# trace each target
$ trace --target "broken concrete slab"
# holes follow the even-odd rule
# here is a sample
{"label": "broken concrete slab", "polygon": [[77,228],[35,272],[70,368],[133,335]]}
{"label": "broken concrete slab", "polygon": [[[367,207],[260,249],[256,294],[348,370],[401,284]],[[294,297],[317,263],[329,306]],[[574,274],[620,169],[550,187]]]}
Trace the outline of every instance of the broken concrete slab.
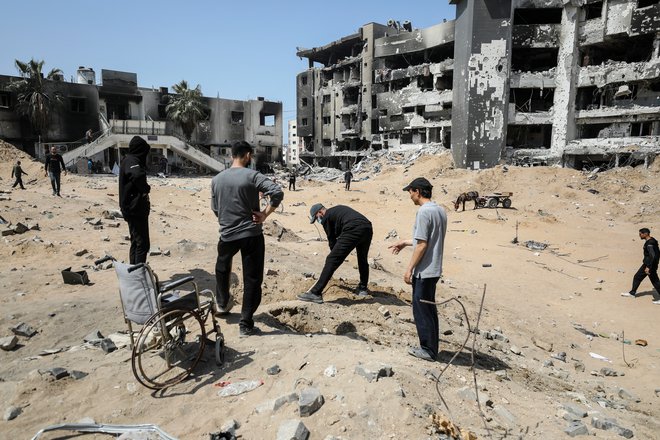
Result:
{"label": "broken concrete slab", "polygon": [[23,322],[21,322],[15,326],[10,328],[11,330],[15,335],[27,337],[29,338],[37,334],[37,330],[36,330],[27,324]]}
{"label": "broken concrete slab", "polygon": [[600,374],[604,376],[611,377],[616,377],[623,376],[626,374],[622,372],[619,372],[611,368],[607,367],[603,367],[600,371]]}
{"label": "broken concrete slab", "polygon": [[96,345],[101,343],[105,338],[100,331],[100,330],[97,329],[91,332],[83,338],[83,341],[89,343],[94,344]]}
{"label": "broken concrete slab", "polygon": [[355,368],[355,373],[366,378],[370,382],[376,381],[382,377],[391,377],[393,373],[392,367],[387,365],[382,364],[378,366],[372,365],[366,366],[368,365],[358,364]]}
{"label": "broken concrete slab", "polygon": [[589,435],[589,433],[587,427],[581,422],[572,422],[574,423],[570,423],[568,427],[564,430],[565,433],[571,437],[573,437],[583,435]]}
{"label": "broken concrete slab", "polygon": [[324,398],[318,389],[310,387],[301,391],[299,398],[299,412],[300,416],[305,417],[311,415],[321,408],[324,403]]}
{"label": "broken concrete slab", "polygon": [[54,367],[49,369],[43,370],[39,370],[39,373],[43,375],[47,375],[51,376],[55,379],[58,380],[69,376],[70,374],[68,370],[64,368],[58,367]]}
{"label": "broken concrete slab", "polygon": [[107,354],[117,350],[117,348],[112,339],[108,338],[104,338],[100,343],[100,346],[103,351]]}
{"label": "broken concrete slab", "polygon": [[588,415],[587,411],[580,407],[572,403],[565,403],[561,405],[566,411],[580,418],[588,417],[586,416]]}
{"label": "broken concrete slab", "polygon": [[[457,392],[458,396],[467,401],[476,402],[477,400],[477,394],[474,387],[466,386],[467,387],[460,388]],[[493,403],[489,396],[484,392],[479,392],[479,404],[482,406],[492,406]]]}
{"label": "broken concrete slab", "polygon": [[593,416],[591,422],[592,426],[598,429],[605,430],[610,430],[615,431],[619,435],[626,438],[632,438],[634,435],[633,431],[627,428],[621,426],[617,423],[615,419],[611,418],[604,418]]}
{"label": "broken concrete slab", "polygon": [[641,402],[641,399],[629,391],[623,388],[620,388],[618,392],[619,397],[623,399],[633,401],[637,403]]}
{"label": "broken concrete slab", "polygon": [[77,370],[71,370],[69,371],[68,371],[70,376],[74,379],[77,380],[79,380],[89,375],[87,373]]}
{"label": "broken concrete slab", "polygon": [[309,436],[309,431],[306,427],[300,420],[290,419],[291,420],[286,420],[279,426],[277,434],[276,440],[307,440]]}
{"label": "broken concrete slab", "polygon": [[493,412],[497,415],[500,420],[509,426],[512,427],[516,426],[516,417],[509,411],[504,407],[500,405],[497,405],[493,408]]}
{"label": "broken concrete slab", "polygon": [[4,350],[5,351],[10,351],[14,349],[18,343],[18,338],[14,335],[6,337],[0,338],[0,349]]}

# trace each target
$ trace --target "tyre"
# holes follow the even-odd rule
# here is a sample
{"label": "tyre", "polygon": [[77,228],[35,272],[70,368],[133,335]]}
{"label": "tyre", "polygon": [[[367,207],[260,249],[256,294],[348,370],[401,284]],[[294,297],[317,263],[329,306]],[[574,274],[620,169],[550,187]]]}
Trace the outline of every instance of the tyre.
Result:
{"label": "tyre", "polygon": [[496,198],[489,198],[487,202],[487,207],[490,208],[496,208],[498,204],[498,199]]}
{"label": "tyre", "polygon": [[217,366],[221,366],[224,364],[225,356],[224,349],[225,347],[224,342],[224,338],[222,334],[218,334],[216,339],[215,346],[215,359]]}
{"label": "tyre", "polygon": [[172,310],[165,313],[153,315],[145,324],[138,336],[132,352],[132,370],[138,382],[150,389],[158,390],[171,386],[188,378],[203,355],[206,336],[204,325],[200,317],[195,311]]}
{"label": "tyre", "polygon": [[502,201],[502,206],[507,209],[510,208],[512,203],[510,198],[509,200],[508,198]]}

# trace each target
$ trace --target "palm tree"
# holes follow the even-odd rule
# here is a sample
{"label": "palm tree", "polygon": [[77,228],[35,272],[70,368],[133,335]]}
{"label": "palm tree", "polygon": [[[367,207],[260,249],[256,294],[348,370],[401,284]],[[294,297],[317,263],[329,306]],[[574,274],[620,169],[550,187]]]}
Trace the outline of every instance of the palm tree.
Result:
{"label": "palm tree", "polygon": [[63,101],[62,97],[57,91],[47,91],[47,81],[53,80],[57,76],[63,74],[60,69],[54,68],[47,74],[45,78],[42,72],[44,61],[39,61],[32,59],[28,62],[23,62],[15,59],[15,64],[22,79],[13,82],[9,85],[9,89],[17,93],[17,104],[16,108],[19,114],[28,118],[32,127],[33,132],[38,135],[43,135],[49,124],[51,112],[55,107],[61,105]]}
{"label": "palm tree", "polygon": [[206,119],[208,115],[208,109],[204,103],[200,85],[198,85],[193,89],[189,88],[187,81],[183,80],[173,86],[173,89],[176,94],[169,97],[169,102],[166,107],[167,117],[172,121],[179,124],[187,140],[191,140],[190,139],[198,121]]}

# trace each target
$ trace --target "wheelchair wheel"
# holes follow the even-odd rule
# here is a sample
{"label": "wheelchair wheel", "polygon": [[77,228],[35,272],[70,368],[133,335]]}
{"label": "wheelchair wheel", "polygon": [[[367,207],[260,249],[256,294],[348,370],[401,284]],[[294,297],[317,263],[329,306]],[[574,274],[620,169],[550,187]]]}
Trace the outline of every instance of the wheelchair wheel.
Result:
{"label": "wheelchair wheel", "polygon": [[222,334],[218,334],[216,338],[215,345],[215,359],[217,366],[224,366],[225,355],[224,350],[225,346],[224,341],[224,337]]}
{"label": "wheelchair wheel", "polygon": [[192,371],[202,357],[206,335],[204,325],[200,317],[195,311],[172,310],[160,315],[156,314],[149,319],[140,332],[133,349],[132,358],[132,368],[137,381],[148,388],[158,390],[178,383],[189,377]]}

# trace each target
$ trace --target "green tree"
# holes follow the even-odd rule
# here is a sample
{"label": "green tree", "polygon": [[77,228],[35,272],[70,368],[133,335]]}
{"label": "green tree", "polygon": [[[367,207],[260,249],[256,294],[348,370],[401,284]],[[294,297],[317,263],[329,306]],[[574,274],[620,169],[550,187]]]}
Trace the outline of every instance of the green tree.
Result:
{"label": "green tree", "polygon": [[16,108],[18,113],[27,117],[35,135],[43,135],[47,129],[50,119],[50,115],[55,108],[63,103],[63,98],[57,91],[49,90],[48,83],[54,79],[56,75],[61,75],[62,71],[56,68],[52,69],[44,78],[43,71],[44,60],[39,61],[32,59],[28,62],[23,62],[15,59],[15,64],[22,79],[13,82],[9,85],[9,89],[17,93],[17,103]]}
{"label": "green tree", "polygon": [[168,119],[178,124],[181,128],[187,140],[189,141],[198,122],[208,117],[208,109],[204,103],[200,85],[198,85],[193,89],[189,88],[187,81],[183,80],[173,86],[173,90],[177,94],[170,96],[166,109]]}

